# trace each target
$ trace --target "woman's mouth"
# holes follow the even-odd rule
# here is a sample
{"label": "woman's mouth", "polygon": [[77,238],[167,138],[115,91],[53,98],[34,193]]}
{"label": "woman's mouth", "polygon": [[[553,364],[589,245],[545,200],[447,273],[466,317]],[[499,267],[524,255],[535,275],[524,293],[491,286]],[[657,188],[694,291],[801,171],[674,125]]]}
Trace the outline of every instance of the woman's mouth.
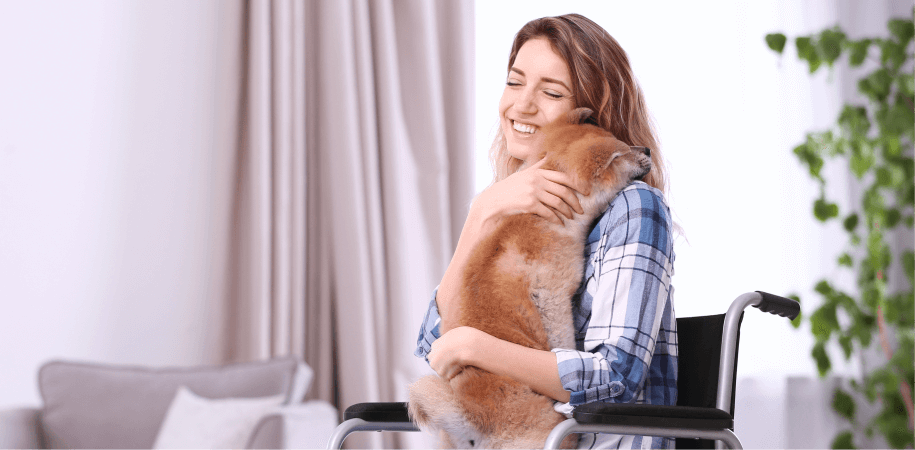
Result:
{"label": "woman's mouth", "polygon": [[521,133],[529,135],[533,134],[537,131],[537,127],[527,124],[520,123],[512,120],[512,125],[513,129]]}

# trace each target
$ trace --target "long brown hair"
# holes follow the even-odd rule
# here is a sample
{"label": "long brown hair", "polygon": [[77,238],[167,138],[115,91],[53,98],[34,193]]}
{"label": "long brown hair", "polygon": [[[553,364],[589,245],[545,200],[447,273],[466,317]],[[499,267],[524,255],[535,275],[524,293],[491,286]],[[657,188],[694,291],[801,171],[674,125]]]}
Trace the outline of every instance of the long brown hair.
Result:
{"label": "long brown hair", "polygon": [[[516,34],[509,57],[508,68],[509,72],[519,50],[529,40],[535,38],[545,38],[551,43],[552,47],[567,63],[572,81],[571,89],[576,107],[586,107],[594,111],[592,118],[597,125],[611,132],[615,137],[631,146],[644,146],[651,149],[652,169],[643,181],[663,192],[667,190],[666,170],[653,121],[649,115],[642,92],[632,72],[627,55],[615,39],[601,27],[589,19],[579,14],[569,14],[560,16],[540,18],[529,22]],[[500,127],[496,132],[490,155],[495,174],[494,182],[502,180],[518,170],[523,162],[508,154],[503,133]]]}

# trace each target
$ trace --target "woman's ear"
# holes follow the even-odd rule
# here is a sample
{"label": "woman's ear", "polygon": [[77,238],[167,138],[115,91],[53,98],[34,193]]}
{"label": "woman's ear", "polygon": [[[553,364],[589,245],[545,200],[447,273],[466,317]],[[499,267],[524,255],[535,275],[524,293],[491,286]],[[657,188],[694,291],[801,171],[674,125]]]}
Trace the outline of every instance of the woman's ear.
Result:
{"label": "woman's ear", "polygon": [[593,113],[591,109],[585,107],[581,107],[573,110],[568,113],[568,120],[570,124],[583,124],[590,118]]}

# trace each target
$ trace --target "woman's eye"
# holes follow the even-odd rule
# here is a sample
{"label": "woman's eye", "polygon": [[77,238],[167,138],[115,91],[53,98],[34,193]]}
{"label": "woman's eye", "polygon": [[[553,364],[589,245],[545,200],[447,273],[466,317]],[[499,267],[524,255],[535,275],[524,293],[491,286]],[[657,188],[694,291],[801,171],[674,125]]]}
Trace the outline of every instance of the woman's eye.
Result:
{"label": "woman's eye", "polygon": [[564,96],[563,95],[555,91],[545,90],[547,91],[544,91],[545,94],[553,98],[561,98]]}
{"label": "woman's eye", "polygon": [[509,80],[505,83],[509,86],[519,86],[521,83],[517,81],[513,80]]}

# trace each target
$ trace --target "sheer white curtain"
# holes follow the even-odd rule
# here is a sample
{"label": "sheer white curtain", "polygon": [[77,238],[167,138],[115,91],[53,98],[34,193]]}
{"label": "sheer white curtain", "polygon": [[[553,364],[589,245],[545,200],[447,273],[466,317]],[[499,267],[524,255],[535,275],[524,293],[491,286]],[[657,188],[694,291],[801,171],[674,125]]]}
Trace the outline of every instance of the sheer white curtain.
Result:
{"label": "sheer white curtain", "polygon": [[[317,372],[310,396],[334,402],[339,408],[365,401],[405,401],[407,384],[429,369],[412,354],[420,320],[456,244],[472,193],[473,92],[473,3],[464,1],[316,0],[306,2],[253,0],[246,3],[244,48],[247,62],[242,105],[233,222],[230,318],[227,327],[226,359],[248,359],[291,353],[301,356]],[[348,445],[388,448],[404,445],[395,435],[372,433],[347,439]]]}

